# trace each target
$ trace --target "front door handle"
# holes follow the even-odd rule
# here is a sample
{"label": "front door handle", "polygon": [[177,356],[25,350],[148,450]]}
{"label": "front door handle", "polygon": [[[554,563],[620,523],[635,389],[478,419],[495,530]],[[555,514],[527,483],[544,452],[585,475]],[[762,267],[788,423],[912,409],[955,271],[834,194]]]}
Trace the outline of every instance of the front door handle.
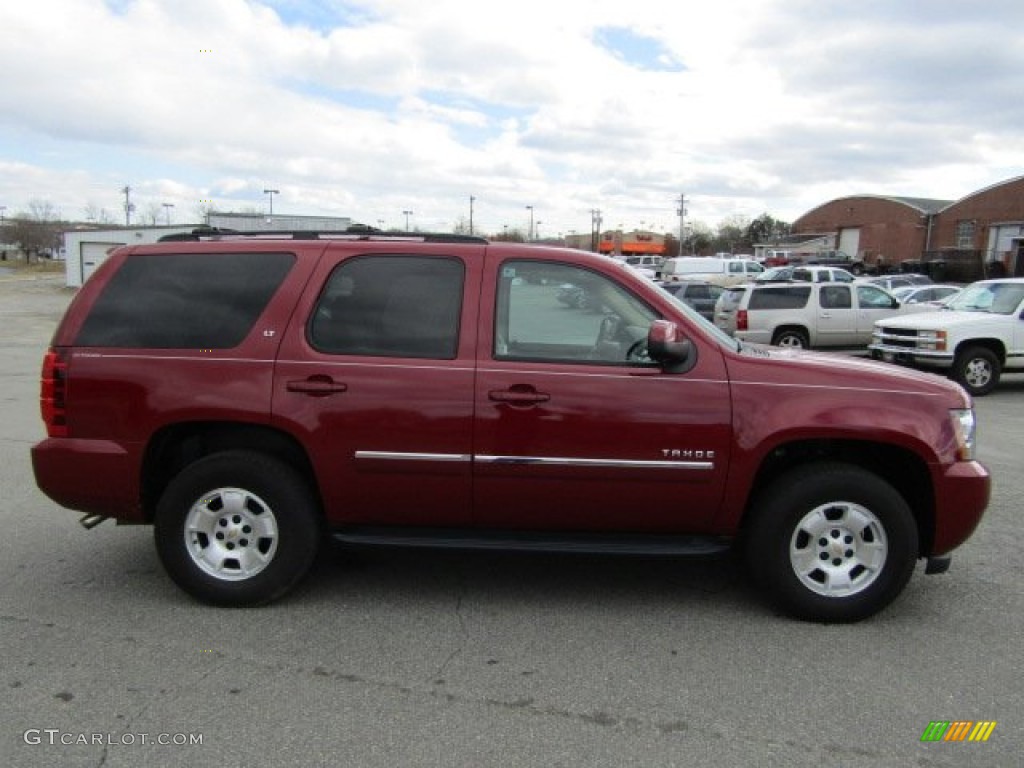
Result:
{"label": "front door handle", "polygon": [[334,381],[329,375],[315,375],[304,379],[286,381],[286,391],[305,394],[317,397],[322,397],[347,391],[347,385],[343,383]]}
{"label": "front door handle", "polygon": [[513,388],[506,390],[493,390],[488,393],[489,399],[496,402],[505,403],[515,406],[524,406],[537,404],[546,402],[550,400],[550,395],[545,393],[537,392],[531,388],[527,389],[521,389]]}

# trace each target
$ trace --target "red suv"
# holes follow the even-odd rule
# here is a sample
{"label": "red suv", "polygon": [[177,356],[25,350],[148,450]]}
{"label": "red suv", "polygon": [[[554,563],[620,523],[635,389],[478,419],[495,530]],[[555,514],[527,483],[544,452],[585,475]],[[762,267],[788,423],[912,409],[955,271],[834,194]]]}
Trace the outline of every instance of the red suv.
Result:
{"label": "red suv", "polygon": [[[974,459],[974,412],[960,386],[929,375],[860,360],[775,350],[736,342],[626,266],[594,254],[452,236],[305,233],[250,236],[199,231],[183,240],[116,250],[77,294],[56,332],[43,364],[41,406],[49,436],[31,449],[36,481],[56,503],[84,512],[87,528],[109,517],[124,523],[153,523],[158,552],[173,581],[199,599],[217,604],[256,605],[283,595],[306,574],[325,532],[351,543],[705,555],[739,542],[756,580],[784,611],[820,621],[855,621],[881,609],[903,589],[920,557],[930,573],[946,570],[951,552],[973,532],[989,499],[989,474]],[[569,284],[587,299],[573,307],[558,298]]]}

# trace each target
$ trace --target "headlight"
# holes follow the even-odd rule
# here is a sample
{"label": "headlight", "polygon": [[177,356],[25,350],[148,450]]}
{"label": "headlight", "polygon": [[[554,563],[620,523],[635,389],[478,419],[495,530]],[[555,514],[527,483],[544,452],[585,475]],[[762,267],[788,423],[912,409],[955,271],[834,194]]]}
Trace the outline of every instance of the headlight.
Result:
{"label": "headlight", "polygon": [[947,335],[946,331],[922,331],[918,333],[917,344],[919,349],[934,351],[946,351],[947,347]]}
{"label": "headlight", "polygon": [[956,442],[956,454],[958,459],[964,461],[970,461],[974,459],[975,451],[975,439],[976,423],[973,409],[959,409],[950,411],[950,417]]}

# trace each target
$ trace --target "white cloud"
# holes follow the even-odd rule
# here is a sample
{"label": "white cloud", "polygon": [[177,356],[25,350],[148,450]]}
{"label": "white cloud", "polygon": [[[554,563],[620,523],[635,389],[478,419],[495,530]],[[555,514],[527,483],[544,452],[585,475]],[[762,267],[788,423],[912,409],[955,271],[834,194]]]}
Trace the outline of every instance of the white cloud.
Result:
{"label": "white cloud", "polygon": [[444,230],[468,215],[468,196],[476,196],[475,221],[486,231],[525,227],[531,204],[546,233],[589,229],[591,208],[602,208],[606,223],[655,224],[674,232],[677,195],[687,193],[691,217],[713,224],[735,213],[793,218],[834,196],[866,192],[954,198],[1023,171],[1024,57],[1013,35],[1024,19],[1018,2],[985,6],[938,1],[923,14],[868,0],[852,8],[801,0],[723,0],[700,8],[651,0],[559,3],[383,0],[343,3],[326,0],[37,0],[0,6],[5,45],[0,48],[0,163],[11,170],[0,182],[0,202],[11,213],[36,198],[50,199],[71,217],[88,204],[118,211],[126,182],[141,196],[172,203],[180,220],[204,198],[224,207],[263,206],[267,185],[280,190],[274,210],[343,215],[372,224],[401,225],[403,210],[414,210],[416,225]]}

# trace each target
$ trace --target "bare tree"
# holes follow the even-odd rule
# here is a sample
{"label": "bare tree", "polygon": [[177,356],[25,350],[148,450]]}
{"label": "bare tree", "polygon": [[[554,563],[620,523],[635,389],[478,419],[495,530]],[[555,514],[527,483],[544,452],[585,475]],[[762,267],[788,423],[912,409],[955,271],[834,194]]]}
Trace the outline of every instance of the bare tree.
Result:
{"label": "bare tree", "polygon": [[35,199],[30,201],[27,212],[20,212],[11,218],[6,230],[7,237],[11,242],[16,243],[25,254],[27,261],[31,262],[34,256],[38,259],[41,253],[51,253],[60,247],[60,240],[63,227],[58,210],[48,201]]}
{"label": "bare tree", "polygon": [[149,226],[157,226],[160,222],[161,217],[163,214],[163,209],[160,203],[155,202],[151,202],[146,205],[141,217],[143,224]]}
{"label": "bare tree", "polygon": [[83,214],[86,221],[93,223],[107,225],[112,225],[116,223],[112,214],[104,208],[100,207],[94,201],[90,201],[83,207]]}

